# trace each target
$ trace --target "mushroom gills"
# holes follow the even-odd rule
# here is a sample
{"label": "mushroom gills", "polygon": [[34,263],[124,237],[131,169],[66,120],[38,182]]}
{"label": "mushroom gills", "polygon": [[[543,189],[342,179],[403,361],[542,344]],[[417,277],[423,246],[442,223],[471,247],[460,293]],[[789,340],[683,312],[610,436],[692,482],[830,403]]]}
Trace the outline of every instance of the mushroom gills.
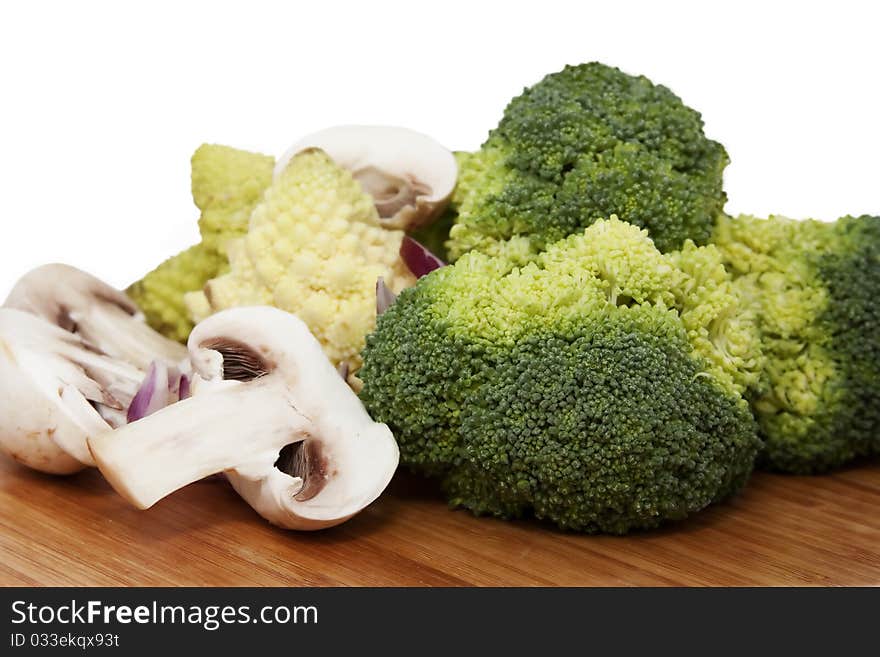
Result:
{"label": "mushroom gills", "polygon": [[282,448],[273,466],[286,475],[303,480],[302,487],[293,497],[298,501],[306,501],[315,497],[325,487],[328,476],[328,462],[323,456],[320,443],[313,440],[304,440],[297,442],[291,443]]}
{"label": "mushroom gills", "polygon": [[248,345],[240,341],[229,338],[215,338],[204,342],[199,346],[203,349],[219,353],[222,358],[219,371],[215,369],[211,374],[212,378],[218,378],[243,382],[250,381],[263,376],[273,369],[274,365],[257,353]]}

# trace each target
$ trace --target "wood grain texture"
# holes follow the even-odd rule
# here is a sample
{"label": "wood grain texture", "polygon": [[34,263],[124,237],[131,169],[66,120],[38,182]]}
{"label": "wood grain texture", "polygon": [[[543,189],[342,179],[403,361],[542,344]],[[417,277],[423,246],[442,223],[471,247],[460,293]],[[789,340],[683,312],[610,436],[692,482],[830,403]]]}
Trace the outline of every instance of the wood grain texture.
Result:
{"label": "wood grain texture", "polygon": [[450,511],[431,483],[399,473],[389,490],[379,501],[345,525],[318,533],[285,532],[268,526],[219,478],[197,482],[143,513],[127,506],[93,470],[67,478],[40,475],[4,459],[0,463],[0,585],[375,585],[489,585],[880,585],[880,464],[866,464],[823,477],[795,477],[758,473],[741,496],[668,528],[625,537],[585,536],[560,532],[532,521],[508,522],[474,517],[463,511]]}

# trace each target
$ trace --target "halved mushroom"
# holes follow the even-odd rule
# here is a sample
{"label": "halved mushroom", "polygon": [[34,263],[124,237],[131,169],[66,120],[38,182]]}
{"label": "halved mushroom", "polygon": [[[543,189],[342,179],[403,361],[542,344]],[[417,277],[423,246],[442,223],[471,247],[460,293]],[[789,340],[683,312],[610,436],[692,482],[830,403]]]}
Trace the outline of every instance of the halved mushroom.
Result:
{"label": "halved mushroom", "polygon": [[193,369],[192,396],[110,433],[91,438],[89,444],[99,468],[117,491],[138,508],[147,508],[179,488],[211,474],[224,472],[236,490],[259,514],[276,525],[293,529],[319,529],[343,522],[373,501],[387,486],[398,464],[398,448],[388,426],[374,422],[326,356],[304,323],[289,313],[270,307],[240,307],[219,312],[197,325],[188,340]]}
{"label": "halved mushroom", "polygon": [[455,186],[458,172],[455,159],[451,152],[433,139],[421,133],[401,127],[358,125],[346,125],[326,129],[307,136],[292,146],[277,162],[275,172],[276,178],[294,155],[308,148],[321,148],[338,164],[350,170],[366,192],[372,196],[383,225],[389,228],[410,230],[429,223],[438,217],[445,208]]}
{"label": "halved mushroom", "polygon": [[128,407],[141,385],[148,367],[155,359],[173,366],[187,356],[185,347],[161,337],[139,319],[136,307],[125,295],[79,269],[54,263],[34,270],[18,281],[0,311],[0,402],[0,449],[26,465],[49,473],[66,474],[94,464],[86,442],[87,438],[125,423]]}
{"label": "halved mushroom", "polygon": [[87,437],[110,431],[111,427],[98,409],[122,415],[144,376],[139,369],[95,351],[79,337],[26,312],[0,307],[0,448],[16,460],[32,468],[54,474],[68,474],[94,464],[86,442]]}
{"label": "halved mushroom", "polygon": [[175,364],[187,356],[185,347],[162,336],[147,325],[134,302],[123,293],[91,275],[73,267],[62,264],[48,264],[33,270],[20,279],[4,303],[4,307],[22,310],[41,317],[65,330],[76,333],[86,342],[111,357],[125,361],[145,371],[155,359]]}

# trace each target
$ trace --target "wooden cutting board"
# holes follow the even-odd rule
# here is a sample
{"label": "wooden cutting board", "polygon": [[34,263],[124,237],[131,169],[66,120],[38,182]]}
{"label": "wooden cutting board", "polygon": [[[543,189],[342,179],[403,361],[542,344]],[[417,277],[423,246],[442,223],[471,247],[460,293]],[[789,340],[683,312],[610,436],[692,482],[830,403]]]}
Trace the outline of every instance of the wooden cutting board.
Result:
{"label": "wooden cutting board", "polygon": [[587,536],[564,533],[532,521],[506,522],[449,510],[432,484],[401,472],[381,499],[347,524],[317,533],[290,533],[267,526],[219,477],[196,483],[142,512],[127,506],[94,470],[66,478],[41,475],[0,458],[0,585],[571,585],[880,585],[880,463],[866,464],[823,477],[796,477],[758,473],[739,497],[665,529],[623,537]]}

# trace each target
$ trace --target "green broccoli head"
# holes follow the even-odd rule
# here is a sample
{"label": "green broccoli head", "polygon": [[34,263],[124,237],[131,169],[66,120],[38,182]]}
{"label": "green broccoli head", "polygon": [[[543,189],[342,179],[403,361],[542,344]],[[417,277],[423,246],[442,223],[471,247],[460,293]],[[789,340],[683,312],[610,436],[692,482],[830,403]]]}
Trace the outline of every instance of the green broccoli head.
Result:
{"label": "green broccoli head", "polygon": [[726,202],[721,176],[729,158],[721,145],[704,137],[702,118],[665,87],[653,84],[645,77],[633,77],[597,62],[566,68],[543,79],[510,102],[501,121],[478,152],[457,154],[461,172],[452,205],[459,215],[450,233],[449,252],[453,259],[473,249],[493,254],[497,243],[516,235],[528,235],[537,249],[583,229],[599,218],[615,214],[625,221],[647,229],[660,251],[679,249],[687,238],[700,245],[708,242],[716,216]]}
{"label": "green broccoli head", "polygon": [[763,348],[767,360],[760,386],[751,398],[765,444],[759,463],[769,469],[798,473],[824,472],[858,457],[880,453],[880,217],[843,217],[836,222],[798,221],[776,216],[765,220],[747,216],[735,218],[721,216],[714,239],[743,293],[751,298],[760,312]]}
{"label": "green broccoli head", "polygon": [[715,248],[688,246],[679,254],[661,255],[643,230],[612,218],[555,244],[523,266],[519,247],[509,249],[516,256],[470,253],[421,279],[382,314],[364,352],[362,399],[375,419],[388,423],[400,443],[402,463],[424,473],[441,477],[451,503],[479,513],[513,518],[528,513],[575,531],[621,533],[684,517],[736,491],[747,479],[759,444],[755,422],[741,393],[750,383],[760,360],[758,333],[749,320],[735,313],[740,304]]}

